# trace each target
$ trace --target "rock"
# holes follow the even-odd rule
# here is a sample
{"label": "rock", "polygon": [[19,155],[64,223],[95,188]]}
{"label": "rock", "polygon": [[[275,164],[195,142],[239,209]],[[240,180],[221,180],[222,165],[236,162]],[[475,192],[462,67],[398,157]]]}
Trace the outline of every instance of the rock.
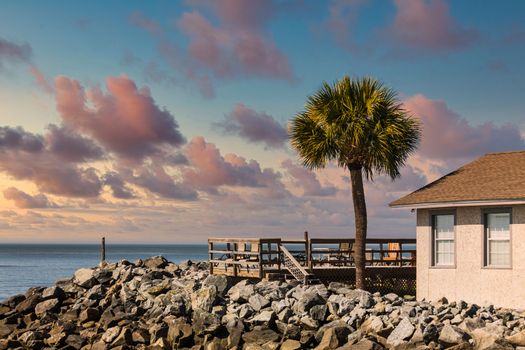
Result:
{"label": "rock", "polygon": [[140,328],[138,329],[133,330],[132,335],[132,341],[133,343],[137,343],[144,344],[149,343],[150,339],[150,336],[148,331]]}
{"label": "rock", "polygon": [[204,287],[193,293],[191,297],[191,301],[192,309],[197,310],[197,309],[205,311],[210,312],[213,305],[214,305],[217,295],[217,290],[215,286],[210,286],[208,287]]}
{"label": "rock", "polygon": [[474,340],[476,350],[480,350],[513,349],[513,347],[508,341],[504,339],[484,328],[474,329],[470,334]]}
{"label": "rock", "polygon": [[106,343],[110,343],[114,341],[116,337],[120,334],[121,331],[121,327],[117,326],[109,328],[104,332],[104,333],[100,339]]}
{"label": "rock", "polygon": [[383,322],[380,317],[376,316],[371,316],[362,324],[360,329],[361,329],[363,333],[368,334],[378,334],[383,328]]}
{"label": "rock", "polygon": [[318,295],[320,294],[309,292],[311,293],[304,293],[304,295],[298,300],[297,301],[293,307],[293,311],[297,314],[299,315],[309,311],[313,306],[318,305],[324,304],[324,300]]}
{"label": "rock", "polygon": [[153,256],[143,261],[143,265],[148,268],[152,269],[155,268],[159,268],[159,269],[164,267],[167,266],[168,262],[167,261],[164,257],[160,256]]}
{"label": "rock", "polygon": [[390,346],[396,346],[402,344],[403,342],[411,337],[415,330],[414,326],[412,324],[408,318],[403,318],[388,337],[387,340],[387,344]]}
{"label": "rock", "polygon": [[248,300],[249,303],[255,311],[259,311],[264,308],[265,308],[270,305],[270,301],[266,298],[262,296],[259,294],[255,294],[251,296],[250,296]]}
{"label": "rock", "polygon": [[77,334],[71,334],[65,339],[65,343],[71,347],[72,348],[77,349],[81,349],[83,344],[84,344],[84,340]]}
{"label": "rock", "polygon": [[43,340],[43,336],[40,332],[34,331],[27,331],[18,337],[18,340],[28,348],[34,349],[35,348],[41,348],[42,346]]}
{"label": "rock", "polygon": [[86,309],[80,313],[79,318],[79,322],[83,323],[91,321],[96,321],[100,318],[100,314],[97,308],[88,308]]}
{"label": "rock", "polygon": [[392,303],[399,299],[399,296],[397,294],[393,293],[389,293],[385,295],[382,297],[391,303]]}
{"label": "rock", "polygon": [[326,330],[319,344],[315,349],[318,350],[324,350],[335,349],[339,347],[347,342],[348,335],[350,334],[350,330],[346,327],[334,327]]}
{"label": "rock", "polygon": [[232,301],[242,303],[247,302],[250,296],[254,294],[254,288],[252,283],[248,280],[243,280],[231,287],[227,294]]}
{"label": "rock", "polygon": [[365,338],[359,341],[355,344],[351,345],[345,345],[341,347],[337,348],[337,350],[380,350],[385,349],[381,345],[369,339]]}
{"label": "rock", "polygon": [[324,322],[326,318],[327,310],[328,309],[325,303],[320,305],[315,305],[311,308],[309,312],[310,316],[313,320]]}
{"label": "rock", "polygon": [[301,344],[299,341],[291,339],[287,339],[287,340],[283,342],[280,348],[282,350],[297,350],[301,349]]}
{"label": "rock", "polygon": [[41,300],[41,296],[38,294],[34,294],[20,302],[20,303],[16,305],[15,310],[20,313],[25,314],[33,311],[35,307]]}
{"label": "rock", "polygon": [[97,282],[95,278],[94,277],[94,270],[89,268],[81,268],[74,273],[74,278],[73,280],[75,284],[84,288],[90,288],[94,286]]}
{"label": "rock", "polygon": [[206,279],[202,282],[203,287],[215,286],[217,291],[217,294],[223,297],[225,296],[231,286],[231,278],[226,276],[220,275],[210,275],[206,277]]}
{"label": "rock", "polygon": [[445,325],[441,331],[438,340],[442,343],[449,346],[458,344],[467,341],[469,337],[463,330],[456,326],[449,325]]}
{"label": "rock", "polygon": [[39,303],[35,306],[35,314],[39,317],[46,313],[47,312],[52,312],[54,311],[58,308],[60,303],[58,299],[50,299]]}
{"label": "rock", "polygon": [[523,330],[519,332],[505,338],[508,342],[515,346],[525,346],[525,330]]}
{"label": "rock", "polygon": [[42,299],[53,299],[53,298],[57,299],[61,301],[65,299],[65,293],[60,287],[56,286],[52,286],[43,290],[42,295]]}
{"label": "rock", "polygon": [[120,333],[118,335],[114,340],[111,345],[112,347],[123,346],[131,345],[132,343],[132,333],[130,329],[126,327],[121,329]]}
{"label": "rock", "polygon": [[432,341],[437,341],[439,336],[439,330],[435,324],[429,324],[424,328],[423,333],[423,340],[425,343],[429,343]]}
{"label": "rock", "polygon": [[242,337],[245,343],[251,343],[259,345],[262,345],[269,342],[277,342],[280,338],[279,334],[270,329],[263,329],[261,330],[254,330],[243,334]]}
{"label": "rock", "polygon": [[255,325],[259,324],[264,325],[268,325],[275,320],[276,316],[274,312],[270,310],[266,310],[261,312],[254,317],[251,321]]}

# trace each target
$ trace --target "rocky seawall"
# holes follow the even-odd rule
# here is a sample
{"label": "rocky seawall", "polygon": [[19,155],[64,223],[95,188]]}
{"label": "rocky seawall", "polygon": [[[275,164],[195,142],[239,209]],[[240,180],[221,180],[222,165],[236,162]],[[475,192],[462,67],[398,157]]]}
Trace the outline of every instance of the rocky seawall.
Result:
{"label": "rocky seawall", "polygon": [[206,262],[174,264],[160,256],[133,263],[125,261],[96,268],[78,270],[73,278],[57,282],[55,286],[47,288],[31,288],[23,295],[17,295],[0,302],[0,349],[197,349],[217,350],[224,349],[319,349],[457,349],[511,349],[525,346],[525,316],[520,312],[445,300],[433,302],[415,301],[394,294],[380,295],[352,289],[343,284],[303,286],[295,282],[234,280],[224,276],[210,276]]}

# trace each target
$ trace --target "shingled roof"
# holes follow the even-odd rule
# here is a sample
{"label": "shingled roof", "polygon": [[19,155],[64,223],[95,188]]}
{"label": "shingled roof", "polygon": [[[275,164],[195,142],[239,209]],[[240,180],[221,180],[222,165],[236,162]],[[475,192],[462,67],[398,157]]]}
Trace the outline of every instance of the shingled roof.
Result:
{"label": "shingled roof", "polygon": [[417,206],[441,203],[480,202],[499,201],[512,201],[525,200],[525,151],[515,151],[517,152],[493,153],[487,154],[447,175],[389,204],[393,207],[404,206]]}

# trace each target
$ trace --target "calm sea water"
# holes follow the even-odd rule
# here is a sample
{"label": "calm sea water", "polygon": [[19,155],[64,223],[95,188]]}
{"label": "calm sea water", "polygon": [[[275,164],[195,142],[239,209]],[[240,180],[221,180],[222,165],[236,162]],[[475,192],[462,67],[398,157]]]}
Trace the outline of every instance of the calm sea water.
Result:
{"label": "calm sea water", "polygon": [[[58,279],[71,277],[76,270],[82,267],[96,266],[100,260],[100,247],[96,245],[58,245],[0,244],[0,300],[12,295],[25,292],[29,287],[40,286],[50,286]],[[169,260],[177,263],[189,259],[194,261],[207,259],[207,245],[107,245],[106,252],[106,259],[110,262],[116,262],[123,259],[131,261],[147,258],[156,255],[162,255]]]}

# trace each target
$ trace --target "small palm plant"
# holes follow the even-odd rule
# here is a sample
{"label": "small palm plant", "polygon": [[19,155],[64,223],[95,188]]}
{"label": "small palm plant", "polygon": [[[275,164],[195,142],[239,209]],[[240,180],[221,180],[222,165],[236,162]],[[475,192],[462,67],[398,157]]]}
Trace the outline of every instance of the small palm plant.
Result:
{"label": "small palm plant", "polygon": [[293,118],[290,128],[291,145],[298,153],[303,163],[307,168],[314,169],[324,168],[329,161],[335,161],[339,166],[349,170],[351,181],[355,220],[355,245],[356,288],[365,289],[365,249],[367,230],[367,213],[363,181],[363,173],[368,180],[373,180],[374,175],[385,174],[393,180],[400,176],[400,169],[405,163],[408,157],[417,147],[421,132],[419,123],[404,110],[395,91],[372,78],[353,79],[346,76],[331,85],[325,82],[319,90],[307,99],[305,109]]}

